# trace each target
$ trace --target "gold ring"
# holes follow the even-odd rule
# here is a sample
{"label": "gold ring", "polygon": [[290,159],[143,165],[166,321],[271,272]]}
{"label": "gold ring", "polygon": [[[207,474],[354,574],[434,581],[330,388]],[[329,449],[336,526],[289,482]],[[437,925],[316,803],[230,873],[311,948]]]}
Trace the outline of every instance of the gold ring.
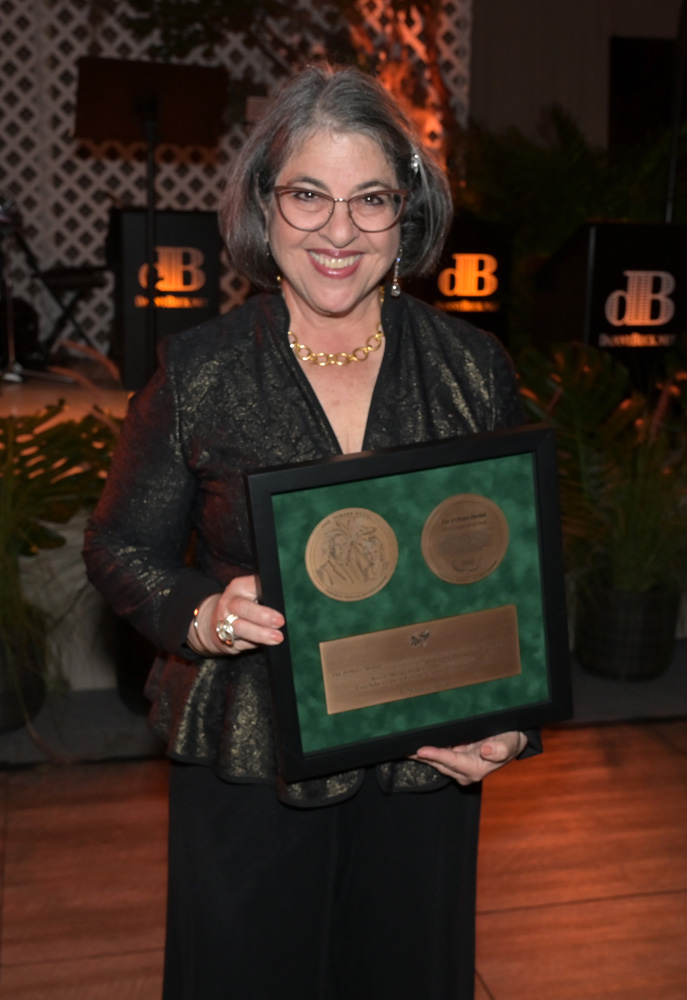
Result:
{"label": "gold ring", "polygon": [[219,619],[215,627],[219,639],[228,646],[232,647],[237,638],[234,630],[233,623],[237,620],[239,616],[233,614],[229,614],[224,617]]}

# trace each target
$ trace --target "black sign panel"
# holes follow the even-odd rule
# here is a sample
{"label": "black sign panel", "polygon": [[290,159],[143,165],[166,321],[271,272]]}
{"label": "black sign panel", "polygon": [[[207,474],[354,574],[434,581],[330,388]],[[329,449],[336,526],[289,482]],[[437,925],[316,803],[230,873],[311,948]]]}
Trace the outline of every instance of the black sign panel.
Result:
{"label": "black sign panel", "polygon": [[[219,311],[219,270],[220,240],[216,212],[159,211],[155,215],[157,281],[155,298],[157,339],[194,326],[216,316]],[[116,274],[116,330],[113,342],[115,357],[121,368],[123,385],[128,389],[139,389],[151,375],[146,344],[148,293],[147,283],[146,214],[144,209],[113,210],[108,241],[108,262]]]}
{"label": "black sign panel", "polygon": [[538,327],[540,338],[550,341],[572,339],[605,348],[663,348],[673,346],[687,331],[687,225],[617,223],[599,223],[584,226],[556,253],[542,270],[538,280],[539,316]]}
{"label": "black sign panel", "polygon": [[464,319],[497,335],[503,342],[507,341],[506,302],[509,276],[510,254],[509,242],[503,229],[466,213],[458,213],[455,217],[437,267],[431,275],[423,278],[412,278],[403,282],[406,291],[441,310]]}
{"label": "black sign panel", "polygon": [[590,228],[589,254],[591,263],[588,287],[585,341],[601,347],[641,348],[669,347],[687,333],[687,226],[667,225],[607,224]]}

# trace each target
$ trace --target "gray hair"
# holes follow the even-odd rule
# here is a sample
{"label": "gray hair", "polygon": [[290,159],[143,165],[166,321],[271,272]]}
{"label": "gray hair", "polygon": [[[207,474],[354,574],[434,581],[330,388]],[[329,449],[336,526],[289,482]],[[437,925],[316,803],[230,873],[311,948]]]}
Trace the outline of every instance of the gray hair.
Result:
{"label": "gray hair", "polygon": [[447,178],[432,154],[424,147],[416,129],[391,95],[378,81],[354,68],[336,69],[318,66],[308,68],[291,80],[271,104],[265,116],[258,122],[229,171],[220,206],[220,226],[232,267],[251,281],[256,288],[277,288],[277,268],[266,249],[264,216],[262,208],[272,191],[277,176],[294,149],[316,131],[329,130],[367,135],[378,143],[396,174],[399,186],[410,191],[401,226],[402,257],[399,272],[402,276],[427,273],[435,263],[442,249],[452,217],[452,202]]}

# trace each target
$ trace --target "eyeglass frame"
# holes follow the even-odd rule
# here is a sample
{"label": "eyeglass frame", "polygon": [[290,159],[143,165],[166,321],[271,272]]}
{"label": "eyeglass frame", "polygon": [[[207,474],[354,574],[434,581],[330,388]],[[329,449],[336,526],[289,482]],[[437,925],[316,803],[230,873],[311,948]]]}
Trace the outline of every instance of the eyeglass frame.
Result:
{"label": "eyeglass frame", "polygon": [[[399,222],[405,210],[410,189],[378,189],[352,196],[351,198],[337,198],[320,191],[312,192],[331,202],[328,216],[322,223],[311,229],[297,226],[287,218],[281,205],[280,194],[290,192],[310,192],[311,188],[297,186],[275,186],[273,190],[279,213],[286,223],[299,231],[308,232],[316,232],[325,226],[331,219],[337,202],[346,203],[349,219],[361,232],[377,233],[387,231]],[[399,195],[401,199],[401,204],[398,214],[392,223],[380,229],[365,229],[357,224],[351,213],[350,202],[375,194],[384,194]]]}

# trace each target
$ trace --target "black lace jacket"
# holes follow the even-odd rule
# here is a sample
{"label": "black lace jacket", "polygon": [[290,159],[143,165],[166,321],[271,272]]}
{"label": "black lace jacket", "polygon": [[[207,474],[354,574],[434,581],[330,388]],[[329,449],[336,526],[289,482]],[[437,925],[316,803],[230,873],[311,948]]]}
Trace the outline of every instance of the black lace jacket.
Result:
{"label": "black lace jacket", "polygon": [[[302,805],[322,804],[352,795],[362,778],[357,771],[285,786],[278,777],[271,728],[265,654],[260,651],[216,659],[199,658],[184,643],[194,607],[207,595],[221,590],[235,576],[253,572],[253,562],[242,476],[243,470],[316,459],[340,452],[336,437],[287,340],[288,314],[281,296],[259,295],[236,310],[202,326],[168,338],[162,343],[159,368],[147,387],[133,398],[105,489],[87,530],[85,556],[90,579],[117,611],[162,650],[153,667],[147,689],[152,701],[151,726],[166,741],[172,758],[212,766],[226,781],[275,783],[283,800]],[[365,450],[426,441],[519,424],[522,419],[513,366],[495,338],[404,295],[397,299],[386,294],[382,318],[387,343],[372,401],[364,443]],[[389,791],[430,789],[448,780],[423,763],[400,761],[378,767],[379,778]],[[192,532],[195,537],[193,566],[186,559]]]}

